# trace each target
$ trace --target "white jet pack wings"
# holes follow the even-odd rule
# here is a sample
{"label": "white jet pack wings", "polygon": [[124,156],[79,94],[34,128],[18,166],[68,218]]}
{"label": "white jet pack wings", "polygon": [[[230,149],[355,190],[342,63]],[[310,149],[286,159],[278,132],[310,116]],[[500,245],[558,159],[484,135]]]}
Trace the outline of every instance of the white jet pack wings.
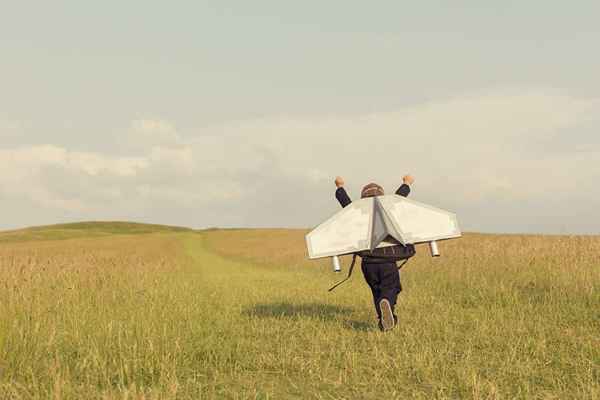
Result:
{"label": "white jet pack wings", "polygon": [[388,195],[367,198],[355,201],[307,234],[306,239],[310,259],[356,253],[365,250],[373,250],[377,248],[400,244],[405,245],[409,244],[430,243],[431,251],[433,256],[439,255],[436,241],[460,237],[461,233],[455,214],[396,195]]}

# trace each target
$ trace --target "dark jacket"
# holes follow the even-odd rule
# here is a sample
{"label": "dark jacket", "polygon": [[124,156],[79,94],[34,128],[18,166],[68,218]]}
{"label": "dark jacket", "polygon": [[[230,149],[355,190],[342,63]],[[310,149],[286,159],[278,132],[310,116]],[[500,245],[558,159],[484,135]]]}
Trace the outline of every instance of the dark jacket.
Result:
{"label": "dark jacket", "polygon": [[[390,263],[390,258],[376,257],[377,253],[383,253],[382,254],[390,252],[404,255],[408,258],[414,256],[414,246],[410,245],[405,246],[399,245],[398,246],[376,249],[372,251],[363,252],[359,253],[363,264],[371,264]],[[343,187],[341,187],[336,190],[335,196],[343,208],[347,207],[352,201]],[[406,198],[410,192],[410,187],[406,184],[402,184],[395,193]],[[368,255],[364,253],[370,253]]]}

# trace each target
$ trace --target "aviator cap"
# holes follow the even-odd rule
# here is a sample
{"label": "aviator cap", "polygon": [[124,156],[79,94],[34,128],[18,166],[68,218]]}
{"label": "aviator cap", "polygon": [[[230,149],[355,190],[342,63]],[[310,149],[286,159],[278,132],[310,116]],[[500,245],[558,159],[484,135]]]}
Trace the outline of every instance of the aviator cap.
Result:
{"label": "aviator cap", "polygon": [[361,192],[361,198],[380,196],[384,195],[384,189],[379,185],[375,183],[370,183],[364,187]]}

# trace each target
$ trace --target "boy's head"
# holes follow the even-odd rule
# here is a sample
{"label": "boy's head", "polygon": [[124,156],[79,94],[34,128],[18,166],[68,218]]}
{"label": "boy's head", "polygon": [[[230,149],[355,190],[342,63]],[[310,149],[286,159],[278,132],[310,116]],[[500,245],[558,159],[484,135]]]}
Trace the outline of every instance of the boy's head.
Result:
{"label": "boy's head", "polygon": [[366,198],[371,197],[380,196],[384,195],[384,189],[379,185],[375,183],[369,183],[368,185],[364,186],[361,192],[361,198]]}

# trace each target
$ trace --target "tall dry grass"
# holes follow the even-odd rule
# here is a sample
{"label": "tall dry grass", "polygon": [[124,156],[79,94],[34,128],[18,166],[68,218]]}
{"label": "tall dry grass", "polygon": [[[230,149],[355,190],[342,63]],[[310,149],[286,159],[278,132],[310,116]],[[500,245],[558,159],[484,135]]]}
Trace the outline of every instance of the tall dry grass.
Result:
{"label": "tall dry grass", "polygon": [[186,265],[177,236],[168,237],[159,235],[17,243],[0,246],[0,399],[86,398],[109,397],[116,393],[138,393],[141,388],[158,385],[168,389],[177,367],[179,355],[172,341],[177,339],[177,329],[183,324],[176,312],[183,304],[172,301],[177,290],[171,279]]}

